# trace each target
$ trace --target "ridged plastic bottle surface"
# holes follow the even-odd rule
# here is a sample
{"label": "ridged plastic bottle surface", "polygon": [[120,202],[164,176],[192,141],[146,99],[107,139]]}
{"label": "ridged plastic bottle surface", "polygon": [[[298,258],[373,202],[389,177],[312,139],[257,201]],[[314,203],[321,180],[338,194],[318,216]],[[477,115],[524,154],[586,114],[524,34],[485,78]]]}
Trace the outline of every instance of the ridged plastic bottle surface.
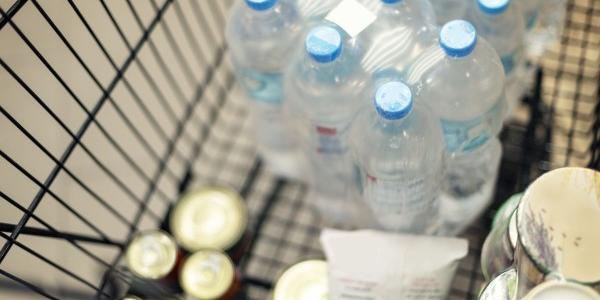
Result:
{"label": "ridged plastic bottle surface", "polygon": [[295,121],[298,134],[303,140],[302,145],[313,166],[314,194],[309,196],[323,217],[332,224],[348,226],[364,224],[365,211],[357,207],[358,195],[354,193],[352,165],[347,143],[347,136],[350,123],[358,111],[369,83],[367,76],[359,65],[364,51],[359,40],[348,37],[343,30],[332,23],[325,22],[320,25],[313,27],[306,36],[302,53],[297,57],[286,75],[285,85],[286,99],[285,108]]}
{"label": "ridged plastic bottle surface", "polygon": [[422,5],[428,1],[416,0],[386,1],[378,0],[363,0],[369,9],[376,14],[377,18],[365,31],[360,34],[360,38],[364,40],[367,47],[366,53],[361,63],[364,69],[371,74],[377,74],[394,72],[401,75],[424,49],[436,43],[437,37],[437,29],[432,17],[434,13],[431,5]]}
{"label": "ridged plastic bottle surface", "polygon": [[467,12],[468,8],[471,4],[472,0],[430,0],[435,12],[437,23],[441,26],[450,21],[453,20],[464,18]]}
{"label": "ridged plastic bottle surface", "polygon": [[302,177],[302,168],[298,166],[300,160],[296,141],[290,129],[290,125],[282,114],[283,80],[283,72],[293,56],[301,37],[302,22],[294,2],[289,0],[247,0],[236,2],[231,10],[226,31],[230,57],[234,68],[234,72],[243,91],[250,100],[250,117],[254,126],[254,133],[257,141],[259,153],[262,155],[270,169],[279,175],[295,177]]}
{"label": "ridged plastic bottle surface", "polygon": [[[497,147],[497,136],[501,129],[506,104],[504,94],[505,77],[502,65],[496,51],[482,38],[478,36],[476,30],[469,22],[458,20],[447,23],[442,29],[440,35],[440,45],[428,49],[411,68],[407,76],[409,83],[415,83],[419,100],[427,102],[439,119],[444,135],[447,155],[446,172],[444,183],[444,195],[450,203],[461,202],[465,214],[473,214],[469,209],[490,202],[497,174],[497,163],[501,154]],[[455,211],[450,217],[458,217],[458,224],[444,224],[451,234],[456,233],[452,228],[460,228],[462,220],[470,219],[465,215]],[[443,208],[441,213],[447,213]]]}
{"label": "ridged plastic bottle surface", "polygon": [[350,142],[356,168],[356,183],[366,203],[370,206],[378,223],[385,229],[399,232],[419,234],[427,233],[437,216],[440,182],[443,169],[444,143],[442,133],[437,120],[429,109],[413,97],[409,87],[399,81],[391,81],[380,86],[374,96],[369,108],[362,111],[353,123],[350,135]]}
{"label": "ridged plastic bottle surface", "polygon": [[540,58],[547,48],[559,38],[561,33],[562,27],[565,21],[566,9],[567,0],[515,0],[521,5],[526,21],[526,47],[527,55],[531,60],[536,61]]}
{"label": "ridged plastic bottle surface", "polygon": [[520,100],[527,87],[524,83],[527,82],[525,68],[524,41],[525,43],[525,20],[519,4],[514,1],[508,0],[495,1],[487,0],[476,0],[476,4],[472,5],[469,17],[475,27],[479,36],[489,42],[499,55],[504,68],[506,79],[507,115],[510,115],[513,109]]}

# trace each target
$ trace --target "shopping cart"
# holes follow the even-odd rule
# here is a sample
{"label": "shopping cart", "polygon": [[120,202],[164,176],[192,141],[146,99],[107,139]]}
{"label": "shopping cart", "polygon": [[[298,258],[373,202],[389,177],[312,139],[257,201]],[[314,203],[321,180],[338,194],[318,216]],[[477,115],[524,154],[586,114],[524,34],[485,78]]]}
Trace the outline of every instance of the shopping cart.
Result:
{"label": "shopping cart", "polygon": [[[167,211],[183,191],[208,182],[223,182],[236,188],[247,201],[252,215],[251,228],[256,234],[241,265],[244,284],[243,299],[267,299],[274,279],[285,266],[305,258],[323,257],[318,238],[320,221],[303,201],[308,186],[272,176],[256,156],[255,147],[248,131],[247,112],[228,65],[223,30],[230,1],[212,0],[84,1],[0,0],[0,179],[0,299],[112,299],[125,292],[133,279],[122,266],[123,249],[135,231],[164,226]],[[600,112],[598,83],[600,71],[600,2],[593,0],[570,0],[565,29],[560,41],[541,61],[534,86],[502,133],[504,155],[494,206],[463,235],[470,240],[469,256],[461,262],[451,292],[451,299],[476,299],[483,280],[479,265],[481,245],[488,230],[491,216],[501,200],[524,189],[532,180],[547,170],[570,164],[600,169]]]}

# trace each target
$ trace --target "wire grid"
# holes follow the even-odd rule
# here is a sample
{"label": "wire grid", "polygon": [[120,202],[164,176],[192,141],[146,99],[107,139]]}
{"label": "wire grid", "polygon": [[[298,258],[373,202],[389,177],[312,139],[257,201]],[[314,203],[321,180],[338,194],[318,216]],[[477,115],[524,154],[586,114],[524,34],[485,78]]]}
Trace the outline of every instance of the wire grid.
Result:
{"label": "wire grid", "polygon": [[[159,226],[167,206],[177,200],[181,184],[185,183],[220,111],[234,80],[224,63],[225,44],[221,31],[224,26],[227,3],[220,1],[144,1],[55,2],[22,0],[0,2],[0,58],[3,99],[0,107],[3,140],[0,152],[2,177],[7,179],[0,188],[2,218],[0,227],[3,240],[0,255],[3,295],[31,299],[71,299],[115,298],[105,287],[104,274],[112,271],[120,261],[123,248],[135,231]],[[126,283],[130,280],[126,273],[118,277]],[[24,294],[15,286],[29,291]]]}
{"label": "wire grid", "polygon": [[[58,9],[45,2],[31,0],[1,3],[0,42],[8,39],[3,36],[9,29],[23,47],[18,55],[40,63],[19,68],[12,53],[0,52],[0,63],[4,70],[0,83],[9,82],[19,90],[14,99],[33,102],[24,112],[13,105],[1,103],[3,135],[6,127],[13,146],[2,141],[2,172],[15,181],[0,186],[2,219],[0,227],[5,243],[0,256],[0,274],[8,280],[0,281],[2,290],[27,299],[71,299],[110,298],[112,291],[105,287],[104,274],[120,263],[122,248],[136,229],[155,228],[161,222],[168,207],[186,187],[215,181],[230,184],[246,198],[252,215],[251,227],[257,234],[241,267],[246,285],[244,299],[267,299],[273,282],[285,267],[302,259],[323,256],[318,240],[321,222],[304,203],[307,186],[276,178],[261,166],[249,133],[245,104],[223,59],[226,48],[221,37],[227,4],[220,1],[101,2],[96,6],[71,1]],[[508,125],[502,135],[504,151],[496,203],[524,187],[542,172],[558,166],[580,164],[598,168],[598,71],[590,73],[598,48],[598,1],[570,0],[566,31],[559,46],[543,61],[543,83],[526,99],[518,117]],[[493,209],[464,235],[470,240],[469,256],[461,262],[451,293],[451,299],[476,299],[482,280],[478,262],[481,247]],[[92,79],[89,87],[74,84],[79,78],[66,77],[59,67],[65,62],[64,57],[52,58],[40,48],[48,41],[60,44],[81,77]],[[59,22],[68,11],[74,19],[76,27],[87,35],[87,44],[96,48],[96,56],[79,48],[81,38]],[[575,126],[559,129],[555,119],[569,113]],[[64,139],[50,137],[42,128],[56,126],[63,131]],[[38,41],[30,38],[29,33],[42,27],[50,31]],[[57,92],[44,90],[39,77],[51,78]],[[574,79],[576,88],[571,94],[562,91],[564,80]],[[66,115],[57,114],[54,105],[60,101],[69,103]],[[579,113],[585,101],[593,103],[587,119]],[[34,25],[30,23],[18,16],[34,12]],[[95,32],[105,27],[113,31],[113,38]],[[131,278],[117,270],[117,278],[127,284]],[[587,130],[579,130],[581,119],[592,124]],[[561,96],[576,114],[558,104]],[[35,159],[29,161],[32,156],[42,157],[49,168]],[[107,66],[98,65],[99,56],[109,62]],[[590,82],[595,85],[594,93],[584,88]],[[43,74],[34,76],[26,74],[29,69]],[[29,186],[29,194],[16,187]],[[85,112],[78,119],[72,111]],[[579,138],[589,142],[580,148]]]}

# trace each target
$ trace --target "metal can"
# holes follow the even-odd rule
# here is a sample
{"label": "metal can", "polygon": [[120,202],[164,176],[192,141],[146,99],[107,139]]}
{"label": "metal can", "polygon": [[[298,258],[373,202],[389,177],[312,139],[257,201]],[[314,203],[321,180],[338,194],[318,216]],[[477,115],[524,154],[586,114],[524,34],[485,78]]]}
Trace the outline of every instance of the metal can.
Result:
{"label": "metal can", "polygon": [[493,218],[492,225],[492,229],[498,226],[506,221],[510,219],[514,212],[517,208],[521,200],[523,193],[518,193],[513,195],[504,202],[499,208]]}
{"label": "metal can", "polygon": [[248,211],[245,203],[237,192],[229,188],[218,186],[207,186],[184,195],[174,208],[170,217],[170,227],[175,238],[184,249],[190,252],[194,252],[203,249],[216,249],[227,252],[234,261],[238,261],[244,253],[251,239],[250,233],[247,229],[248,219]]}
{"label": "metal can", "polygon": [[143,299],[136,296],[130,295],[128,295],[122,298],[119,299],[121,300],[141,300]]}
{"label": "metal can", "polygon": [[561,280],[551,280],[534,287],[522,300],[561,300],[565,299],[574,300],[600,300],[600,294],[592,288],[575,283]]}
{"label": "metal can", "polygon": [[229,300],[234,298],[240,290],[241,286],[241,277],[230,258],[225,253],[214,250],[201,250],[188,257],[182,267],[180,278],[180,283],[188,298],[196,300]]}
{"label": "metal can", "polygon": [[483,274],[486,280],[490,280],[493,277],[512,266],[514,259],[515,248],[517,243],[518,235],[516,225],[516,213],[513,212],[508,219],[504,218],[498,221],[486,238],[482,248],[481,259],[481,265]]}
{"label": "metal can", "polygon": [[177,245],[174,239],[165,232],[158,230],[151,230],[147,231],[143,231],[135,235],[127,248],[125,257],[127,265],[133,274],[141,278],[146,279],[160,279],[165,277],[174,270],[177,261],[178,251]]}
{"label": "metal can", "polygon": [[482,290],[479,297],[479,300],[512,300],[516,299],[517,277],[516,270],[513,268],[511,268],[502,273],[489,282]]}
{"label": "metal can", "polygon": [[296,264],[286,269],[276,282],[273,292],[273,300],[325,300],[329,299],[329,291],[327,281],[327,263],[322,260],[308,260]]}
{"label": "metal can", "polygon": [[591,169],[567,167],[548,172],[537,179],[528,187],[516,211],[518,242],[515,251],[515,263],[518,275],[518,297],[522,298],[531,290],[545,281],[549,275],[557,274],[568,280],[592,287],[600,293],[600,262],[599,258],[600,248],[600,210],[597,205],[600,201],[600,172]]}

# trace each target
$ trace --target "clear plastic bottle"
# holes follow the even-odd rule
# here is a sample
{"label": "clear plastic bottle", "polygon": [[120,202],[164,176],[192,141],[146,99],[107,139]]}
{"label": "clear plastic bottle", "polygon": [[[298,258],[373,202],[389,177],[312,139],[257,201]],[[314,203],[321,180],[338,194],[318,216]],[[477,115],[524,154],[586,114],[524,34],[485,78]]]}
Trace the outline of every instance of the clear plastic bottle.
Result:
{"label": "clear plastic bottle", "polygon": [[245,95],[250,99],[250,115],[259,153],[265,161],[270,170],[278,175],[298,178],[302,178],[306,171],[302,163],[301,153],[298,149],[296,140],[291,132],[290,125],[282,114],[283,81],[282,73],[293,56],[301,37],[302,21],[293,1],[285,0],[245,0],[236,2],[231,11],[226,31],[226,35],[229,46],[229,52],[235,74]]}
{"label": "clear plastic bottle", "polygon": [[413,104],[415,100],[409,87],[401,81],[390,81],[380,86],[376,91],[372,106],[362,111],[351,125],[350,143],[356,166],[358,167],[360,188],[364,199],[372,209],[378,223],[386,230],[417,234],[427,233],[432,227],[437,216],[440,185],[443,170],[444,140],[438,121],[430,110],[422,103]]}
{"label": "clear plastic bottle", "polygon": [[425,0],[372,0],[367,3],[369,9],[375,13],[377,17],[374,23],[369,26],[360,36],[367,46],[366,54],[361,63],[364,69],[370,74],[394,71],[399,74],[405,72],[408,67],[420,54],[426,48],[436,43],[437,33],[435,22],[430,16],[434,15],[432,7],[424,4],[429,2]]}
{"label": "clear plastic bottle", "polygon": [[464,18],[467,12],[469,7],[472,0],[430,0],[435,12],[437,24],[441,26],[452,20]]}
{"label": "clear plastic bottle", "polygon": [[533,29],[535,26],[538,20],[539,13],[541,9],[542,3],[548,0],[515,0],[521,7],[521,11],[525,19],[526,26],[527,30]]}
{"label": "clear plastic bottle", "polygon": [[555,43],[561,34],[566,12],[567,0],[517,0],[523,6],[523,10],[527,21],[527,29],[526,34],[527,48],[526,46],[527,55],[532,62],[537,62],[551,44]]}
{"label": "clear plastic bottle", "polygon": [[313,186],[312,192],[308,197],[326,222],[332,225],[344,227],[359,226],[368,226],[372,220],[365,211],[366,206],[359,199],[354,187],[353,168],[347,142],[347,136],[350,123],[358,111],[369,85],[368,78],[360,66],[360,60],[364,52],[358,40],[349,37],[333,23],[326,22],[311,29],[305,40],[305,50],[299,55],[286,75],[285,86],[286,100],[286,109],[296,121],[300,136],[304,138],[303,144],[313,166],[312,180]]}
{"label": "clear plastic bottle", "polygon": [[463,20],[456,20],[448,23],[441,28],[439,45],[426,50],[409,71],[407,79],[410,84],[416,84],[416,89],[420,99],[427,102],[439,119],[444,133],[447,154],[445,177],[440,210],[442,222],[438,233],[452,235],[458,233],[477,217],[491,201],[496,180],[501,151],[501,146],[497,138],[502,125],[506,103],[504,93],[505,76],[500,59],[490,44],[478,35],[473,25]]}
{"label": "clear plastic bottle", "polygon": [[476,5],[473,5],[469,14],[471,20],[476,29],[479,36],[484,38],[489,42],[499,55],[504,68],[506,79],[507,116],[510,116],[515,106],[516,107],[523,95],[527,87],[525,78],[526,74],[524,49],[525,21],[520,5],[511,0],[476,0]]}

